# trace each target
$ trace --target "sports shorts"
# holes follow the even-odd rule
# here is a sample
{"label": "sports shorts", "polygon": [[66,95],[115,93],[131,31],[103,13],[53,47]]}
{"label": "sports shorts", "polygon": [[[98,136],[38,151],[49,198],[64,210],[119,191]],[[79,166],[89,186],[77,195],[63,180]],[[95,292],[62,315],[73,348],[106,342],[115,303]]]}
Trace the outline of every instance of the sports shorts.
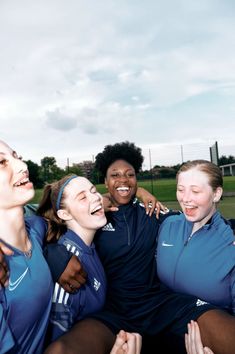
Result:
{"label": "sports shorts", "polygon": [[[127,303],[123,308],[123,304],[113,306],[112,302],[108,300],[103,310],[89,316],[89,317],[100,321],[108,327],[114,334],[118,333],[121,328],[129,332],[137,332],[143,335],[154,336],[168,330],[178,336],[183,336],[187,331],[187,324],[192,320],[196,320],[204,313],[210,310],[217,309],[219,308],[193,296],[173,292],[163,286],[158,291],[150,297],[137,301],[138,305],[136,308],[134,303],[130,303],[129,310]],[[125,311],[121,310],[125,307]]]}

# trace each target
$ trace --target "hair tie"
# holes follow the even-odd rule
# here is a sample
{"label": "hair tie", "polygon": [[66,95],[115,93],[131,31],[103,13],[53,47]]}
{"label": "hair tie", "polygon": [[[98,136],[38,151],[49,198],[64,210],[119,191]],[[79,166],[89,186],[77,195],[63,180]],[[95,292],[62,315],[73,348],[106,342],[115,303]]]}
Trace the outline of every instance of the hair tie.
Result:
{"label": "hair tie", "polygon": [[78,177],[77,175],[74,175],[72,176],[65,181],[60,188],[57,199],[56,204],[56,211],[58,211],[60,206],[61,200],[64,190],[64,189],[71,180]]}

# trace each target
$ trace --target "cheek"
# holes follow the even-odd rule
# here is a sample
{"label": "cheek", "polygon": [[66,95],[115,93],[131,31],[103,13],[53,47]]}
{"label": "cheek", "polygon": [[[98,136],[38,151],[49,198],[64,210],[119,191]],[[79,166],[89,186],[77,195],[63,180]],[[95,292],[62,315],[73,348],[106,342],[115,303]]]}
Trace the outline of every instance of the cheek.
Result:
{"label": "cheek", "polygon": [[88,213],[87,212],[85,213],[80,210],[78,211],[76,211],[75,215],[74,213],[74,218],[79,225],[84,225],[84,223],[87,224]]}
{"label": "cheek", "polygon": [[110,181],[106,183],[106,187],[109,191],[110,190],[114,188],[114,181]]}
{"label": "cheek", "polygon": [[214,206],[213,200],[210,198],[199,198],[196,202],[198,206],[200,211],[201,211],[201,213],[205,214],[209,214]]}
{"label": "cheek", "polygon": [[177,192],[176,195],[176,197],[179,203],[181,202],[183,197],[182,193]]}
{"label": "cheek", "polygon": [[82,202],[72,202],[67,204],[68,212],[72,215],[74,219],[79,220],[77,219],[82,219],[82,218],[84,214],[84,208],[81,203]]}
{"label": "cheek", "polygon": [[133,194],[136,194],[137,190],[137,184],[134,184],[133,189]]}

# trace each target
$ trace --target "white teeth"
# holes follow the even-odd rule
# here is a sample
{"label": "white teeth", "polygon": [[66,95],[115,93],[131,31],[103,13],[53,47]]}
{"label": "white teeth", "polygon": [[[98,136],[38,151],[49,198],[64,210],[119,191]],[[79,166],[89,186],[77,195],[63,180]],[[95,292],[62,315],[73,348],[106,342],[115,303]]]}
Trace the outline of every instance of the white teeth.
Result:
{"label": "white teeth", "polygon": [[129,189],[129,187],[119,187],[115,190],[120,191],[128,191]]}
{"label": "white teeth", "polygon": [[101,205],[99,206],[90,213],[93,214],[102,208]]}
{"label": "white teeth", "polygon": [[15,183],[14,186],[20,186],[21,185],[29,182],[29,179],[27,178],[25,178]]}

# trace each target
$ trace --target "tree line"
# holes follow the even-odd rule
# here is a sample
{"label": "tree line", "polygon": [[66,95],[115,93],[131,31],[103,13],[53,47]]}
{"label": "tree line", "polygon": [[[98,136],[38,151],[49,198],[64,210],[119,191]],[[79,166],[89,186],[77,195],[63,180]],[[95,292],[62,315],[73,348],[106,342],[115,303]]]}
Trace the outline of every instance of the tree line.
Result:
{"label": "tree line", "polygon": [[[56,158],[47,156],[41,159],[41,164],[39,165],[31,160],[25,161],[27,163],[31,180],[36,188],[42,188],[46,183],[50,183],[61,178],[69,173],[73,173],[81,176],[85,175],[84,171],[80,168],[78,164],[73,164],[73,166],[66,166],[64,169],[57,166]],[[138,179],[143,180],[151,179],[156,178],[175,178],[177,172],[181,165],[182,164],[178,164],[173,166],[165,166],[155,165],[151,170],[147,170],[141,171],[138,175]],[[103,183],[100,177],[98,172],[93,167],[89,176],[86,176],[95,184]],[[224,165],[232,163],[235,163],[235,157],[231,155],[227,156],[222,155],[219,159],[219,165]]]}

